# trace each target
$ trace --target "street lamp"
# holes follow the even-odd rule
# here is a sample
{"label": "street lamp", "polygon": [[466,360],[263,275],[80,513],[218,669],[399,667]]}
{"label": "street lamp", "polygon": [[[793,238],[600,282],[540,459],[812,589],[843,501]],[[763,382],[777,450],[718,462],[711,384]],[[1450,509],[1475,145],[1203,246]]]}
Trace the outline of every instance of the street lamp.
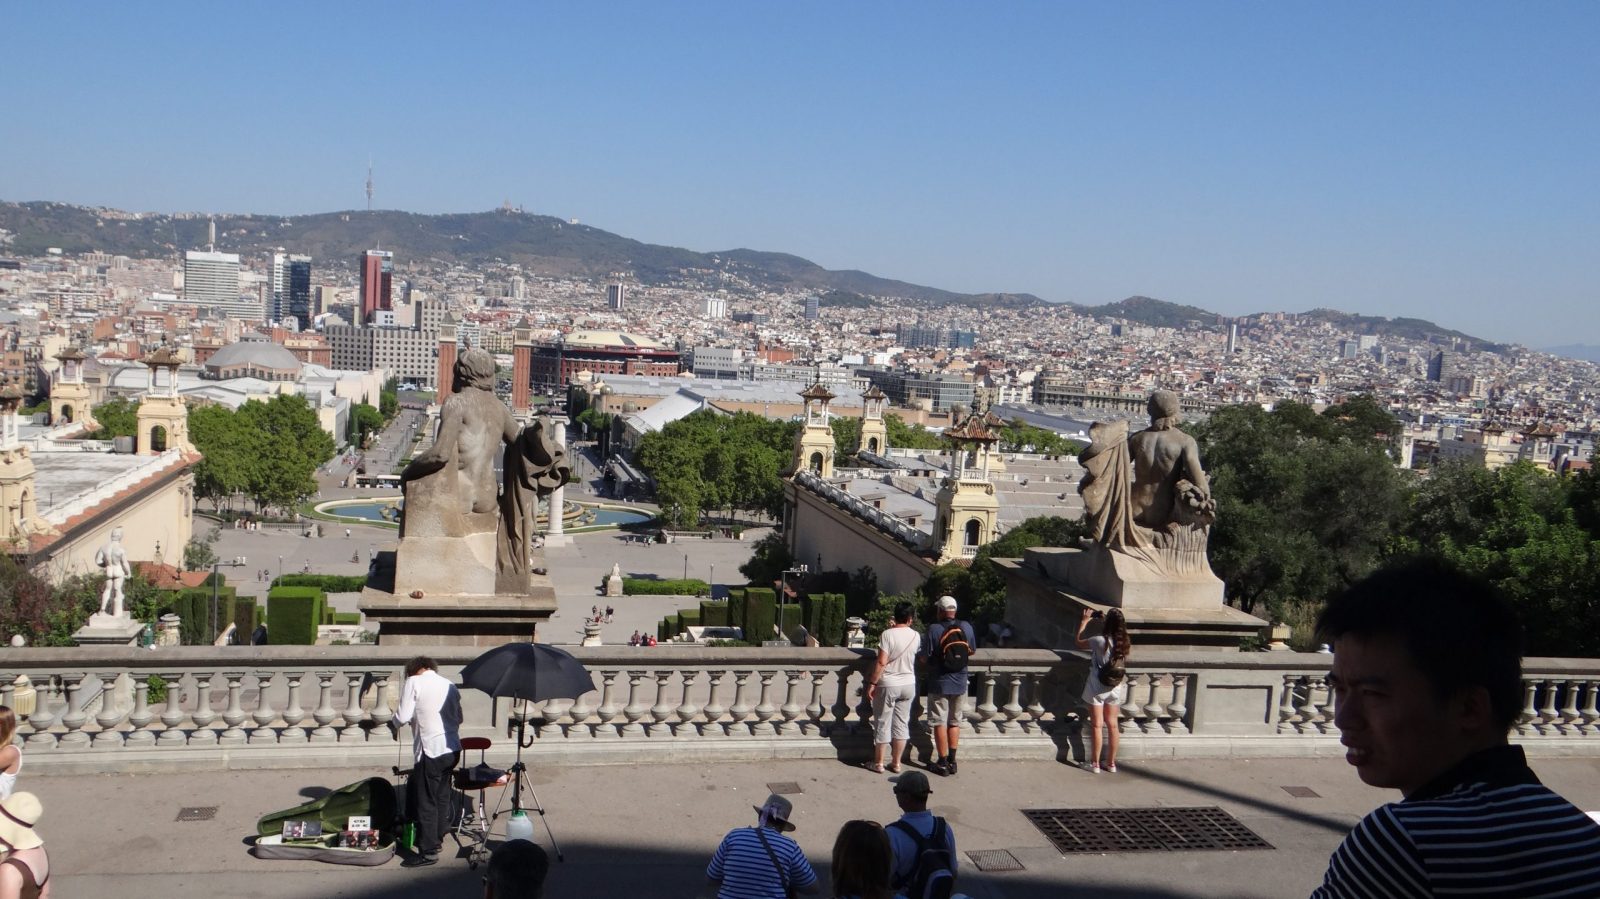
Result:
{"label": "street lamp", "polygon": [[801,564],[785,570],[780,574],[780,590],[778,598],[778,625],[780,638],[787,640],[787,636],[783,626],[784,605],[787,595],[787,577],[792,574],[802,575],[808,573],[808,566]]}
{"label": "street lamp", "polygon": [[281,580],[283,573],[283,556],[279,554],[278,559],[278,576]]}
{"label": "street lamp", "polygon": [[687,575],[689,555],[686,552],[684,555],[684,566],[683,579],[687,581]]}
{"label": "street lamp", "polygon": [[218,633],[218,599],[220,576],[219,567],[243,567],[246,563],[246,557],[239,556],[228,561],[218,560],[212,563],[213,573],[212,581],[213,587],[210,620],[210,632],[214,644]]}

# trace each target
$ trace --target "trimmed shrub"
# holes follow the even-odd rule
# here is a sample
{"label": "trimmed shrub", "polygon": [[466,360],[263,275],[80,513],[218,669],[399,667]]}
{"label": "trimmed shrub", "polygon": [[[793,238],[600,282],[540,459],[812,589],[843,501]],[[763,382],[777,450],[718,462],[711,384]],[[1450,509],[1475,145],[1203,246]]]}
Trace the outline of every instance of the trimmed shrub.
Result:
{"label": "trimmed shrub", "polygon": [[317,635],[317,628],[323,617],[325,595],[323,591],[314,587],[275,587],[268,594],[268,629],[274,645],[314,645]]}
{"label": "trimmed shrub", "polygon": [[235,609],[238,604],[235,587],[218,588],[215,595],[216,607],[215,625],[213,628],[212,609],[213,596],[211,586],[188,588],[177,592],[171,603],[172,611],[180,616],[180,640],[183,645],[210,645],[235,616]]}
{"label": "trimmed shrub", "polygon": [[701,624],[705,626],[728,626],[730,621],[729,616],[729,605],[727,601],[714,601],[709,600],[701,602],[699,611]]}
{"label": "trimmed shrub", "polygon": [[365,575],[352,576],[323,574],[302,574],[282,575],[273,580],[271,587],[316,587],[327,593],[358,592],[362,590],[367,580]]}
{"label": "trimmed shrub", "polygon": [[776,619],[776,592],[773,588],[751,587],[746,589],[746,610],[744,632],[748,640],[759,642],[773,638]]}
{"label": "trimmed shrub", "polygon": [[352,612],[348,613],[338,612],[333,613],[333,624],[338,625],[360,625],[361,616],[359,612]]}
{"label": "trimmed shrub", "polygon": [[845,609],[845,597],[838,593],[813,593],[804,595],[801,599],[802,616],[809,633],[823,646],[838,646],[843,644]]}
{"label": "trimmed shrub", "polygon": [[685,631],[692,626],[701,626],[701,614],[699,608],[693,609],[683,609],[679,611],[678,616],[681,624],[681,628]]}
{"label": "trimmed shrub", "polygon": [[657,640],[660,642],[665,642],[671,638],[667,629],[667,621],[664,617],[658,624],[657,633]]}
{"label": "trimmed shrub", "polygon": [[250,636],[262,621],[264,616],[264,609],[258,604],[248,599],[235,598],[232,621],[236,629],[237,642],[248,645]]}
{"label": "trimmed shrub", "polygon": [[742,587],[729,588],[728,594],[729,616],[728,625],[741,628],[747,636],[751,633],[747,625],[748,598],[746,589]]}
{"label": "trimmed shrub", "polygon": [[623,595],[663,595],[708,596],[710,592],[710,586],[707,582],[697,579],[682,579],[660,580],[637,578],[623,578]]}

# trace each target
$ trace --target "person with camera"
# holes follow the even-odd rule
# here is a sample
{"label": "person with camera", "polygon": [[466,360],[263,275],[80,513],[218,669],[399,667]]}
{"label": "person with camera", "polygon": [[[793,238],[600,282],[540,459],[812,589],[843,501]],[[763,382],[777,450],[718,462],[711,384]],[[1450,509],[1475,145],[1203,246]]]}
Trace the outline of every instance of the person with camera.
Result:
{"label": "person with camera", "polygon": [[1103,731],[1108,745],[1104,770],[1115,774],[1119,742],[1118,719],[1119,709],[1125,698],[1125,661],[1132,649],[1123,612],[1115,607],[1104,613],[1101,634],[1085,638],[1084,634],[1092,620],[1102,619],[1102,613],[1085,608],[1082,613],[1076,636],[1076,647],[1090,651],[1090,668],[1082,697],[1090,707],[1092,734],[1088,771],[1097,774],[1102,770],[1100,763]]}

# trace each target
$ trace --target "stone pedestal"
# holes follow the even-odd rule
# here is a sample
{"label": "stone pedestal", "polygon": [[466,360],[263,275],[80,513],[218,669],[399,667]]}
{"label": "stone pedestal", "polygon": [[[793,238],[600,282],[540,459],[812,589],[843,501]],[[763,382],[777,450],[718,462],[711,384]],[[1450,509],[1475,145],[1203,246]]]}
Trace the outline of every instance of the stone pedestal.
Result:
{"label": "stone pedestal", "polygon": [[[470,593],[457,586],[470,581],[481,588],[482,572],[457,571],[436,560],[434,570],[420,581],[435,589],[431,592],[414,582],[396,587],[395,552],[379,552],[373,576],[361,595],[359,610],[378,627],[379,645],[426,646],[468,646],[491,647],[508,643],[536,641],[538,624],[548,619],[557,609],[556,593],[547,575],[530,575],[525,593],[502,593],[494,591],[492,565],[487,572],[488,590]],[[544,565],[541,557],[534,562],[536,568]]]}
{"label": "stone pedestal", "polygon": [[595,623],[591,620],[586,622],[583,629],[584,634],[580,644],[582,646],[599,646],[603,645],[601,637],[602,625]]}
{"label": "stone pedestal", "polygon": [[161,616],[158,621],[158,626],[156,630],[156,645],[163,646],[176,646],[181,645],[181,619],[178,615],[170,613]]}
{"label": "stone pedestal", "polygon": [[620,597],[624,595],[623,590],[623,578],[618,574],[610,574],[605,581],[605,597]]}
{"label": "stone pedestal", "polygon": [[144,627],[143,623],[124,616],[113,616],[100,612],[92,614],[87,624],[72,635],[76,645],[111,646],[117,645],[136,646]]}

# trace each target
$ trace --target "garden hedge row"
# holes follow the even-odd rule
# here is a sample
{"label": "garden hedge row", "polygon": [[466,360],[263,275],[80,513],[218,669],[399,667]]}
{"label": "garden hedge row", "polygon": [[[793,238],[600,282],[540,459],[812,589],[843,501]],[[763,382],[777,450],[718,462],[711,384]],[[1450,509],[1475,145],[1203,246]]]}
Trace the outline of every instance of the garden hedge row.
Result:
{"label": "garden hedge row", "polygon": [[623,595],[663,595],[708,596],[710,592],[710,586],[707,582],[697,579],[680,579],[662,580],[639,578],[623,578]]}

